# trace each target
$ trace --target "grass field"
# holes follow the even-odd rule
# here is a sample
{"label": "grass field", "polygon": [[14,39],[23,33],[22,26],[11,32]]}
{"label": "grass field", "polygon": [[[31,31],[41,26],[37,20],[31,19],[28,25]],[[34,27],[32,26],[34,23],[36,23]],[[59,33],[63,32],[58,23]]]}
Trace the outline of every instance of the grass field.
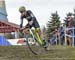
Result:
{"label": "grass field", "polygon": [[36,55],[32,54],[28,48],[29,47],[21,46],[6,46],[8,47],[3,46],[3,48],[1,45],[0,50],[0,60],[75,60],[75,47],[71,47],[67,46],[68,47],[64,46],[53,46],[49,47],[50,49],[50,51],[44,52],[42,53],[44,54]]}

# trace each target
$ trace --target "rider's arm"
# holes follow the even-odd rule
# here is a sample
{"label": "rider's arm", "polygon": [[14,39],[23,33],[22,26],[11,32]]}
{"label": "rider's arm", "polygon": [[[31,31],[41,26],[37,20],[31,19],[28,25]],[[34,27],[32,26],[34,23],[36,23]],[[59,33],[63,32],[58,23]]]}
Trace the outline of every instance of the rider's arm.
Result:
{"label": "rider's arm", "polygon": [[21,20],[20,27],[21,29],[23,25],[23,17],[21,15],[20,20]]}

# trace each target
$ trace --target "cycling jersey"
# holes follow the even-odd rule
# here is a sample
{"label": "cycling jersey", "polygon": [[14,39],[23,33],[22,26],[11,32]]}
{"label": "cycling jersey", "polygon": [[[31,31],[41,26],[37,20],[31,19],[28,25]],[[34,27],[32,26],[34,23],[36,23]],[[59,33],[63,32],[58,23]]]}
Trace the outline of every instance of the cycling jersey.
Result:
{"label": "cycling jersey", "polygon": [[[29,23],[25,26],[31,28],[32,27],[39,28],[40,27],[36,19],[36,18],[33,13],[29,10],[27,12],[26,10],[26,15],[21,16],[21,22],[20,26],[22,29],[23,21],[24,17],[28,22]],[[32,25],[29,24],[30,21],[33,21]]]}

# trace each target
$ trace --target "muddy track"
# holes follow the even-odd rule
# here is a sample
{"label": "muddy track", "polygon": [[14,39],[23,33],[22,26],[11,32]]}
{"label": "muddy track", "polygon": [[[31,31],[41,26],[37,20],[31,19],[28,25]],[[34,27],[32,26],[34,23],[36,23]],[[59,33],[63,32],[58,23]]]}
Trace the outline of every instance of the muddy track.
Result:
{"label": "muddy track", "polygon": [[46,51],[42,51],[43,54],[37,55],[32,54],[28,48],[27,46],[10,46],[6,47],[2,46],[4,47],[0,47],[0,60],[75,60],[75,48],[69,47],[60,46],[56,46],[50,47],[50,51],[44,52]]}

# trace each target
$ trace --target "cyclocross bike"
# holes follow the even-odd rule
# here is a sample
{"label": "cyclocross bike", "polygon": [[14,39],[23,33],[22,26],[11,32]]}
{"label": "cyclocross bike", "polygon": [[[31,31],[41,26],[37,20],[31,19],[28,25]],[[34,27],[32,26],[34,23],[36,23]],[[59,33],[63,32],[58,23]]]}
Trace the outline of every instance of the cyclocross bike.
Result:
{"label": "cyclocross bike", "polygon": [[[43,52],[46,51],[48,44],[45,45],[45,46],[42,45],[44,42],[43,40],[40,40],[39,34],[37,32],[35,32],[35,29],[33,30],[33,29],[28,29],[29,32],[29,34],[26,34],[26,32],[25,33],[23,32],[24,33],[24,36],[26,38],[26,43],[27,43],[29,49],[33,54],[37,55],[37,54],[42,54]],[[31,44],[29,43],[29,38],[31,38],[33,42],[34,41],[34,44]],[[37,38],[38,38],[38,39]],[[45,42],[46,43],[46,42]]]}

